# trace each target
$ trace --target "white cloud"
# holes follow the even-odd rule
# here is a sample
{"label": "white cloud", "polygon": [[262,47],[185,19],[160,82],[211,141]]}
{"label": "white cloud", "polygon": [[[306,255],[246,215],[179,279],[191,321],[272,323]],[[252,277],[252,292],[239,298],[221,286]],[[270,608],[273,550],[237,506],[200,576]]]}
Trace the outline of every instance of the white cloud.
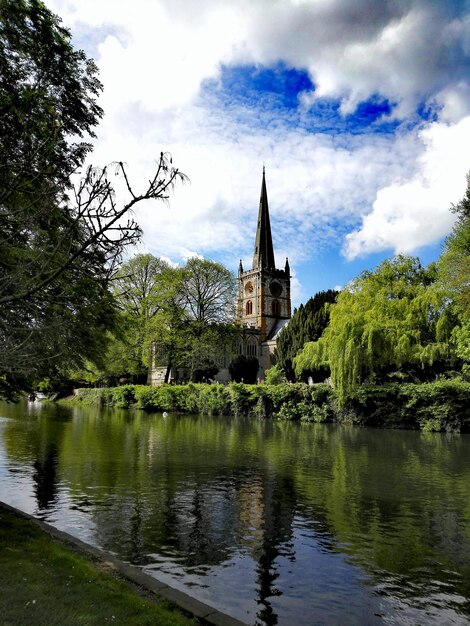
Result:
{"label": "white cloud", "polygon": [[420,133],[425,148],[419,160],[419,171],[406,182],[387,186],[379,190],[371,212],[364,217],[361,228],[347,235],[344,250],[346,257],[350,259],[370,253],[390,249],[397,253],[412,253],[422,246],[433,243],[448,233],[453,221],[453,217],[449,210],[450,202],[457,202],[465,193],[465,175],[470,167],[468,148],[470,144],[470,115],[457,124],[434,123]]}
{"label": "white cloud", "polygon": [[[80,35],[78,43],[90,41],[86,27],[112,33],[99,46],[99,63],[105,88],[104,102],[108,111],[126,101],[138,101],[151,110],[161,110],[191,102],[204,79],[217,76],[220,63],[270,63],[280,60],[309,70],[317,86],[316,96],[330,96],[343,98],[343,111],[352,111],[359,101],[378,93],[397,103],[401,114],[409,113],[422,100],[428,98],[450,106],[447,115],[461,117],[470,111],[470,102],[462,98],[467,86],[470,54],[470,14],[458,11],[459,3],[422,0],[331,0],[327,2],[299,2],[284,0],[208,0],[196,3],[179,0],[134,0],[131,6],[128,2],[105,0],[49,0],[48,4]],[[452,103],[455,98],[461,102],[457,108]]]}
{"label": "white cloud", "polygon": [[[103,164],[118,159],[126,161],[136,186],[144,186],[161,149],[172,151],[177,166],[190,176],[191,184],[176,189],[168,206],[149,203],[137,209],[137,218],[144,230],[146,248],[158,255],[181,261],[195,253],[218,258],[235,269],[240,257],[250,263],[260,186],[262,161],[266,161],[268,188],[278,265],[288,255],[292,267],[318,255],[319,251],[347,235],[345,253],[349,259],[385,248],[411,252],[445,234],[450,226],[449,203],[461,197],[467,168],[468,124],[470,109],[470,17],[457,11],[458,3],[419,0],[203,0],[196,3],[185,0],[47,0],[47,4],[61,16],[74,33],[75,43],[96,56],[104,89],[101,103],[105,111],[92,161]],[[225,112],[197,99],[205,80],[218,79],[221,64],[272,63],[280,61],[309,71],[317,90],[303,96],[304,106],[321,97],[340,98],[343,113],[353,112],[359,102],[378,95],[396,103],[395,118],[407,117],[423,101],[436,110],[440,120],[419,131],[402,126],[394,136],[366,135],[333,137],[282,124],[274,115],[269,128],[249,128],[240,122],[244,113],[234,105]]]}

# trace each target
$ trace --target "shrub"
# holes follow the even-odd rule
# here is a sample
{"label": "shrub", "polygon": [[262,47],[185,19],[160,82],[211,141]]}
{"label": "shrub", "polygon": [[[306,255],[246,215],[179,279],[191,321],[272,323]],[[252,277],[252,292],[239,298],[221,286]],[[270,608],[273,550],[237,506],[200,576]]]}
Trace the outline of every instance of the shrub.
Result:
{"label": "shrub", "polygon": [[121,408],[129,408],[135,404],[134,385],[126,385],[121,387],[117,387],[112,390],[113,406]]}
{"label": "shrub", "polygon": [[269,385],[276,385],[281,384],[287,382],[283,372],[278,365],[274,365],[274,366],[270,368],[266,371],[265,378],[265,383]]}

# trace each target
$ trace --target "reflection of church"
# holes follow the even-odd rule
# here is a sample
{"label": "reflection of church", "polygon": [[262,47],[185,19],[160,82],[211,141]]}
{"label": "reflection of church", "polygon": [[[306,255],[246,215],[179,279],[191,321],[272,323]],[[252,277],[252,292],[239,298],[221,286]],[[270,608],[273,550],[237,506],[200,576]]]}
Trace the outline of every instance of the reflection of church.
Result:
{"label": "reflection of church", "polygon": [[244,271],[240,260],[238,275],[238,292],[237,323],[245,329],[240,346],[240,353],[258,358],[260,365],[259,378],[263,380],[265,370],[270,367],[278,335],[291,317],[290,274],[289,264],[287,258],[284,269],[276,269],[275,264],[266,187],[265,172],[263,167],[263,175],[252,269]]}

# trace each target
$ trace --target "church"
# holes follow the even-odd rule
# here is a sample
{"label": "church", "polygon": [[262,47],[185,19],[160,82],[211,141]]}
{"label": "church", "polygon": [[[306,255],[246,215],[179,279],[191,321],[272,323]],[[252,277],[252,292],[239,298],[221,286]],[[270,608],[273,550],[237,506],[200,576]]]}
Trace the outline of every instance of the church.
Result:
{"label": "church", "polygon": [[254,356],[258,358],[259,363],[258,380],[264,380],[264,373],[272,364],[272,359],[278,335],[291,316],[290,273],[288,258],[283,269],[276,269],[270,221],[265,172],[264,166],[263,172],[252,268],[245,272],[240,260],[238,275],[237,323],[243,330],[240,352],[247,356]]}
{"label": "church", "polygon": [[[220,369],[213,379],[218,382],[230,382],[229,364],[238,356],[255,357],[259,364],[257,379],[263,383],[265,372],[273,365],[273,355],[279,333],[288,322],[291,316],[290,273],[288,258],[283,269],[276,269],[270,221],[265,172],[263,167],[261,190],[254,248],[252,268],[245,272],[241,259],[238,271],[237,324],[240,332],[232,348],[216,354],[207,355]],[[160,385],[168,374],[164,358],[158,358],[158,347],[154,345],[153,350],[152,364],[149,370],[148,385]],[[172,368],[170,380],[177,382],[188,381],[188,367],[181,363],[181,366]]]}

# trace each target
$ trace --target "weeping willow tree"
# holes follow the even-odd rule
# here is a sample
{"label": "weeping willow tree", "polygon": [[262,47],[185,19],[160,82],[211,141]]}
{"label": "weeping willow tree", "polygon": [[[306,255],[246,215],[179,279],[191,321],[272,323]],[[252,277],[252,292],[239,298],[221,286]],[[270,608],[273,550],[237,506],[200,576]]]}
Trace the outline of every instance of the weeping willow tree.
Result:
{"label": "weeping willow tree", "polygon": [[359,384],[365,381],[378,382],[393,371],[405,372],[416,366],[424,370],[439,362],[448,362],[453,356],[450,341],[451,334],[455,323],[451,310],[447,305],[445,291],[437,284],[437,270],[434,264],[424,269],[417,258],[398,256],[382,263],[375,272],[365,271],[338,295],[337,304],[331,305],[329,326],[318,341],[307,343],[294,361],[298,377],[329,366],[332,381],[341,401]]}

